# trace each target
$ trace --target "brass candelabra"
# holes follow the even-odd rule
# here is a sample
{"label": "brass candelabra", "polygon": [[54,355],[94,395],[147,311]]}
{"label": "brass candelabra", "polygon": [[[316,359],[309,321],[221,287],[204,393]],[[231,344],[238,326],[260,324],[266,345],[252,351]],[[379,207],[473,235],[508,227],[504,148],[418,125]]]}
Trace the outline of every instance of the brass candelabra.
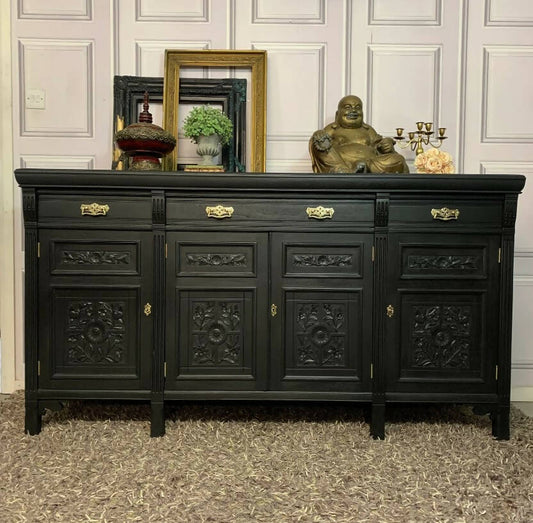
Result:
{"label": "brass candelabra", "polygon": [[[404,128],[396,128],[397,135],[393,137],[397,144],[401,148],[405,148],[410,147],[415,153],[417,155],[424,152],[423,146],[429,145],[435,148],[441,148],[443,141],[448,137],[445,136],[446,128],[442,127],[438,127],[438,135],[434,137],[433,124],[432,122],[424,122],[420,121],[416,122],[417,130],[408,133],[408,141],[404,135],[403,137]],[[435,138],[439,142],[434,142]]]}

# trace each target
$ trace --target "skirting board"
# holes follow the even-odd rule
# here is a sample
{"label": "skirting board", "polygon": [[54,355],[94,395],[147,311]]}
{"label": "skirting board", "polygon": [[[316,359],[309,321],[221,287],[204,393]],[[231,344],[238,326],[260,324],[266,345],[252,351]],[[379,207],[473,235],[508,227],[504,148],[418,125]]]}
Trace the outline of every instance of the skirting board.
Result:
{"label": "skirting board", "polygon": [[511,389],[511,401],[524,402],[533,402],[533,387],[516,387]]}

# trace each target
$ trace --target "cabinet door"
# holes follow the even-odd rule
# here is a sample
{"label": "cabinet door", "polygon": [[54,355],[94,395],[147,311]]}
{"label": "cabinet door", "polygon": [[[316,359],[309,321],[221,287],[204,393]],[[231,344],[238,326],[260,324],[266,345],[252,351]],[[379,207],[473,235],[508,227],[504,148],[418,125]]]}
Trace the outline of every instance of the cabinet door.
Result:
{"label": "cabinet door", "polygon": [[387,344],[385,344],[386,388],[388,392],[460,393],[464,394],[489,392],[494,389],[498,343],[499,297],[499,267],[498,258],[499,236],[487,234],[446,234],[399,233],[390,235],[387,284],[386,321]]}
{"label": "cabinet door", "polygon": [[166,351],[167,373],[165,389],[169,391],[190,390],[204,391],[261,390],[265,389],[267,366],[266,357],[268,332],[266,323],[268,299],[268,238],[267,234],[198,232],[172,232],[167,234],[168,255],[167,264],[167,347]]}
{"label": "cabinet door", "polygon": [[152,322],[150,306],[153,285],[152,236],[150,232],[42,230],[39,235],[41,250],[39,265],[39,327],[40,389],[87,390],[115,390],[150,389],[152,341]]}
{"label": "cabinet door", "polygon": [[322,233],[280,233],[272,235],[272,298],[271,385],[273,389],[291,391],[349,392],[369,391],[372,342],[372,236],[363,234]]}

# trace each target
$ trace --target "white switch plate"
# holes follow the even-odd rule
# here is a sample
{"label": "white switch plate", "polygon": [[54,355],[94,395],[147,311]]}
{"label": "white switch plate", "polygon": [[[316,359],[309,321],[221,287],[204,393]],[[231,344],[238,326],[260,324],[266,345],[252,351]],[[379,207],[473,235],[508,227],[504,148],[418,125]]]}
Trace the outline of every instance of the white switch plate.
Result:
{"label": "white switch plate", "polygon": [[26,92],[25,105],[26,109],[45,109],[45,91],[36,89],[31,89]]}

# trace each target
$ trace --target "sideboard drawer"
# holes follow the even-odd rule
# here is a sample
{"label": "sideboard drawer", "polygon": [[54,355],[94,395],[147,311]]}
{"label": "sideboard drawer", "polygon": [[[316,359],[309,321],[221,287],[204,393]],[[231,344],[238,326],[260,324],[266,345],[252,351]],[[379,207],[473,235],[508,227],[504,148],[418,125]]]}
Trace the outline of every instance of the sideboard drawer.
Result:
{"label": "sideboard drawer", "polygon": [[46,194],[39,197],[38,210],[39,223],[46,225],[60,224],[64,226],[73,225],[90,227],[104,227],[125,224],[129,226],[142,225],[150,225],[152,221],[152,198],[134,197],[124,197],[115,195],[107,196],[103,194],[96,195],[92,194],[58,195],[52,194]]}
{"label": "sideboard drawer", "polygon": [[200,224],[213,224],[220,222],[237,224],[246,223],[267,223],[280,225],[287,224],[301,226],[320,226],[320,222],[326,226],[330,224],[340,225],[349,224],[372,226],[374,218],[374,202],[370,200],[353,201],[339,200],[281,200],[219,199],[187,199],[169,198],[167,202],[167,224],[171,226],[184,225],[189,223]]}
{"label": "sideboard drawer", "polygon": [[393,226],[406,225],[429,226],[433,225],[438,226],[446,225],[452,227],[493,227],[502,225],[502,207],[501,202],[486,200],[458,200],[453,198],[445,200],[435,200],[427,199],[423,201],[409,200],[391,201],[389,215],[389,224]]}

